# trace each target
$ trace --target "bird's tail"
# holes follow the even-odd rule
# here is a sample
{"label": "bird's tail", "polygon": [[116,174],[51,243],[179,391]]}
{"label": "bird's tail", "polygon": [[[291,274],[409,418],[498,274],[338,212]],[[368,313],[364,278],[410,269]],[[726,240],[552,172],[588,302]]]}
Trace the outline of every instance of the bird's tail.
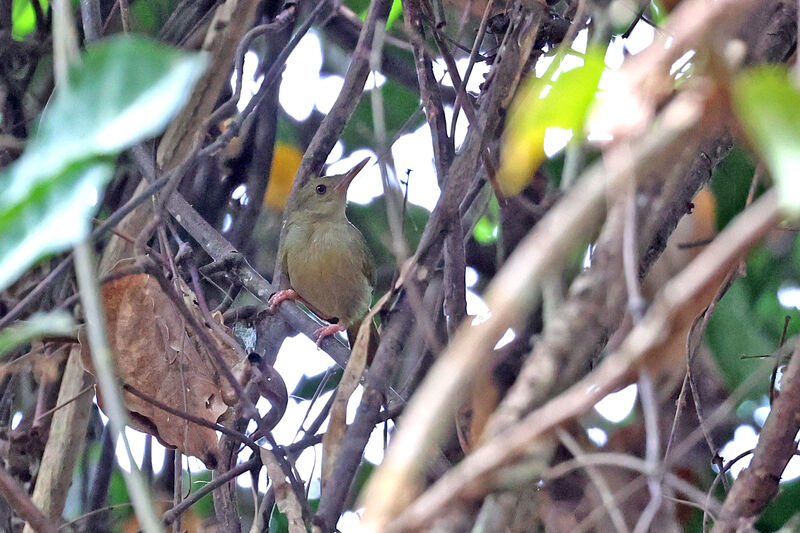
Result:
{"label": "bird's tail", "polygon": [[[374,320],[371,320],[370,327],[370,334],[367,352],[367,365],[371,364],[378,347],[379,341],[379,334],[376,326]],[[362,320],[351,325],[347,330],[347,334],[348,340],[352,349],[355,345],[358,332],[362,323]]]}

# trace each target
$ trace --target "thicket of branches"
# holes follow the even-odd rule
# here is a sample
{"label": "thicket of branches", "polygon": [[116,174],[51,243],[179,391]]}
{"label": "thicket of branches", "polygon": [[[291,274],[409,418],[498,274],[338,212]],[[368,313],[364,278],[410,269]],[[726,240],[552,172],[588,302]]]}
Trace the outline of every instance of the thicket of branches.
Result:
{"label": "thicket of branches", "polygon": [[[0,2],[0,304],[0,495],[0,531],[159,531],[334,531],[344,512],[358,510],[365,531],[768,531],[798,528],[797,482],[778,483],[796,449],[800,404],[799,324],[788,319],[777,294],[800,279],[796,230],[783,218],[796,212],[800,95],[796,87],[797,5],[784,0],[684,0],[680,2],[362,0],[358,1],[155,0],[9,1]],[[368,365],[366,342],[350,348],[335,337],[321,343],[332,369],[289,392],[274,365],[284,340],[298,333],[312,338],[319,321],[293,303],[268,311],[267,300],[288,282],[276,259],[285,198],[323,169],[340,138],[346,154],[365,147],[377,154],[384,194],[348,212],[373,249],[379,273],[373,310],[381,328],[377,350]],[[297,122],[279,107],[279,81],[288,56],[310,30],[323,40],[324,71],[344,77],[331,111]],[[424,124],[430,131],[440,198],[430,214],[404,198],[416,176],[392,157],[392,142]],[[612,40],[626,38],[637,25],[656,26],[655,42],[606,79],[602,57]],[[120,469],[114,450],[126,424],[149,434],[142,471]],[[622,424],[602,419],[591,408],[605,396],[635,382],[638,405]],[[295,397],[318,402],[293,442],[277,442],[271,432]],[[263,81],[245,108],[239,109],[245,53],[254,52]],[[759,428],[758,444],[737,458],[720,454],[741,423]],[[491,314],[478,324],[467,313],[467,268]],[[383,464],[373,465],[362,457],[375,428],[383,427],[389,444]],[[571,129],[574,137],[560,154],[547,158],[542,145],[546,130]],[[296,458],[313,446],[322,454],[322,472],[298,472]],[[266,493],[236,488],[237,476],[268,477]],[[464,89],[477,63],[490,65],[477,93]],[[154,473],[151,457],[155,438],[169,449],[162,468]],[[189,477],[183,455],[198,457],[209,470]],[[346,424],[347,401],[359,385],[363,390],[354,418]],[[388,78],[383,87],[364,88],[373,70]],[[459,145],[453,116],[469,125]],[[734,478],[730,469],[747,456],[751,465]],[[567,57],[583,65],[555,76]],[[604,441],[590,440],[586,429],[603,429]],[[754,411],[768,401],[769,415],[759,421]],[[601,128],[607,141],[586,140]],[[514,340],[496,348],[510,327]],[[584,34],[586,49],[571,47]]]}

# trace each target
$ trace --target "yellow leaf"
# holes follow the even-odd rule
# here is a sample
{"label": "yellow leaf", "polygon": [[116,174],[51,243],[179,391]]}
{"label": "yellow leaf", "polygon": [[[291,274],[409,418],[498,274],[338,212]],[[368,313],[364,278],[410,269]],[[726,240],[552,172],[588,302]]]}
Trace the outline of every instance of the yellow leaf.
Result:
{"label": "yellow leaf", "polygon": [[517,95],[511,107],[505,133],[498,180],[501,190],[507,195],[516,195],[528,184],[535,171],[545,158],[544,145],[545,133],[548,128],[558,128],[578,130],[582,128],[595,94],[604,66],[602,50],[590,50],[585,57],[584,65],[563,73],[551,84],[548,80],[532,77],[527,80]]}
{"label": "yellow leaf", "polygon": [[289,144],[278,142],[275,147],[270,173],[269,181],[264,199],[264,204],[266,208],[274,210],[283,210],[289,195],[294,177],[300,165],[303,154],[295,147]]}

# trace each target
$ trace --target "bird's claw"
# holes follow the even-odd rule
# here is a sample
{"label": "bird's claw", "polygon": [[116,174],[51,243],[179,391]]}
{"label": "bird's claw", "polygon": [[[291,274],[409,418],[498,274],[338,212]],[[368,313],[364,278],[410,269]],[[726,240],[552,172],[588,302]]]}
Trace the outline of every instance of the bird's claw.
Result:
{"label": "bird's claw", "polygon": [[272,295],[269,300],[269,309],[270,313],[275,313],[279,304],[285,300],[289,300],[293,301],[297,299],[298,295],[296,291],[292,289],[284,289],[286,290],[281,290]]}
{"label": "bird's claw", "polygon": [[327,337],[335,334],[342,331],[345,331],[345,328],[338,324],[332,324],[327,326],[321,327],[314,331],[314,335],[318,337],[316,343],[318,350],[321,346],[321,342]]}

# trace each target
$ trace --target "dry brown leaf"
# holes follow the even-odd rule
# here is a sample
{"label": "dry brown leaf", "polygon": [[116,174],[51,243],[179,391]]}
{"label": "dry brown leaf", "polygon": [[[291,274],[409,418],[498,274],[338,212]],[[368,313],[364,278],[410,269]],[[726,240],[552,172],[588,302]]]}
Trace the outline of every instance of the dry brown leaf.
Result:
{"label": "dry brown leaf", "polygon": [[[105,309],[109,343],[120,381],[142,393],[172,407],[214,423],[227,409],[220,388],[222,378],[215,368],[206,348],[155,279],[148,274],[134,274],[105,283],[101,288]],[[153,435],[166,445],[177,448],[182,452],[202,459],[210,469],[217,463],[217,436],[213,429],[201,426],[169,413],[126,391],[123,399],[131,413],[129,424],[135,428]],[[231,367],[239,361],[232,349],[220,341],[208,330],[226,361]],[[188,287],[182,286],[181,291],[190,310],[199,314]],[[87,343],[82,342],[82,359],[85,367],[92,373],[91,360]]]}
{"label": "dry brown leaf", "polygon": [[500,392],[497,385],[492,376],[494,365],[486,365],[475,377],[471,385],[468,398],[457,410],[455,423],[460,446],[465,453],[469,453],[479,443],[487,422],[499,403],[500,399]]}
{"label": "dry brown leaf", "polygon": [[272,485],[278,510],[286,516],[288,523],[288,529],[289,533],[306,533],[307,531],[302,515],[302,507],[298,498],[287,479],[285,474],[273,452],[263,447],[259,449],[262,462],[267,469],[267,473]]}
{"label": "dry brown leaf", "polygon": [[321,485],[321,491],[324,493],[331,480],[343,438],[347,428],[346,421],[347,404],[358,384],[367,362],[371,316],[363,321],[358,333],[356,341],[339,384],[336,389],[334,401],[331,408],[329,425],[322,439],[323,449]]}

